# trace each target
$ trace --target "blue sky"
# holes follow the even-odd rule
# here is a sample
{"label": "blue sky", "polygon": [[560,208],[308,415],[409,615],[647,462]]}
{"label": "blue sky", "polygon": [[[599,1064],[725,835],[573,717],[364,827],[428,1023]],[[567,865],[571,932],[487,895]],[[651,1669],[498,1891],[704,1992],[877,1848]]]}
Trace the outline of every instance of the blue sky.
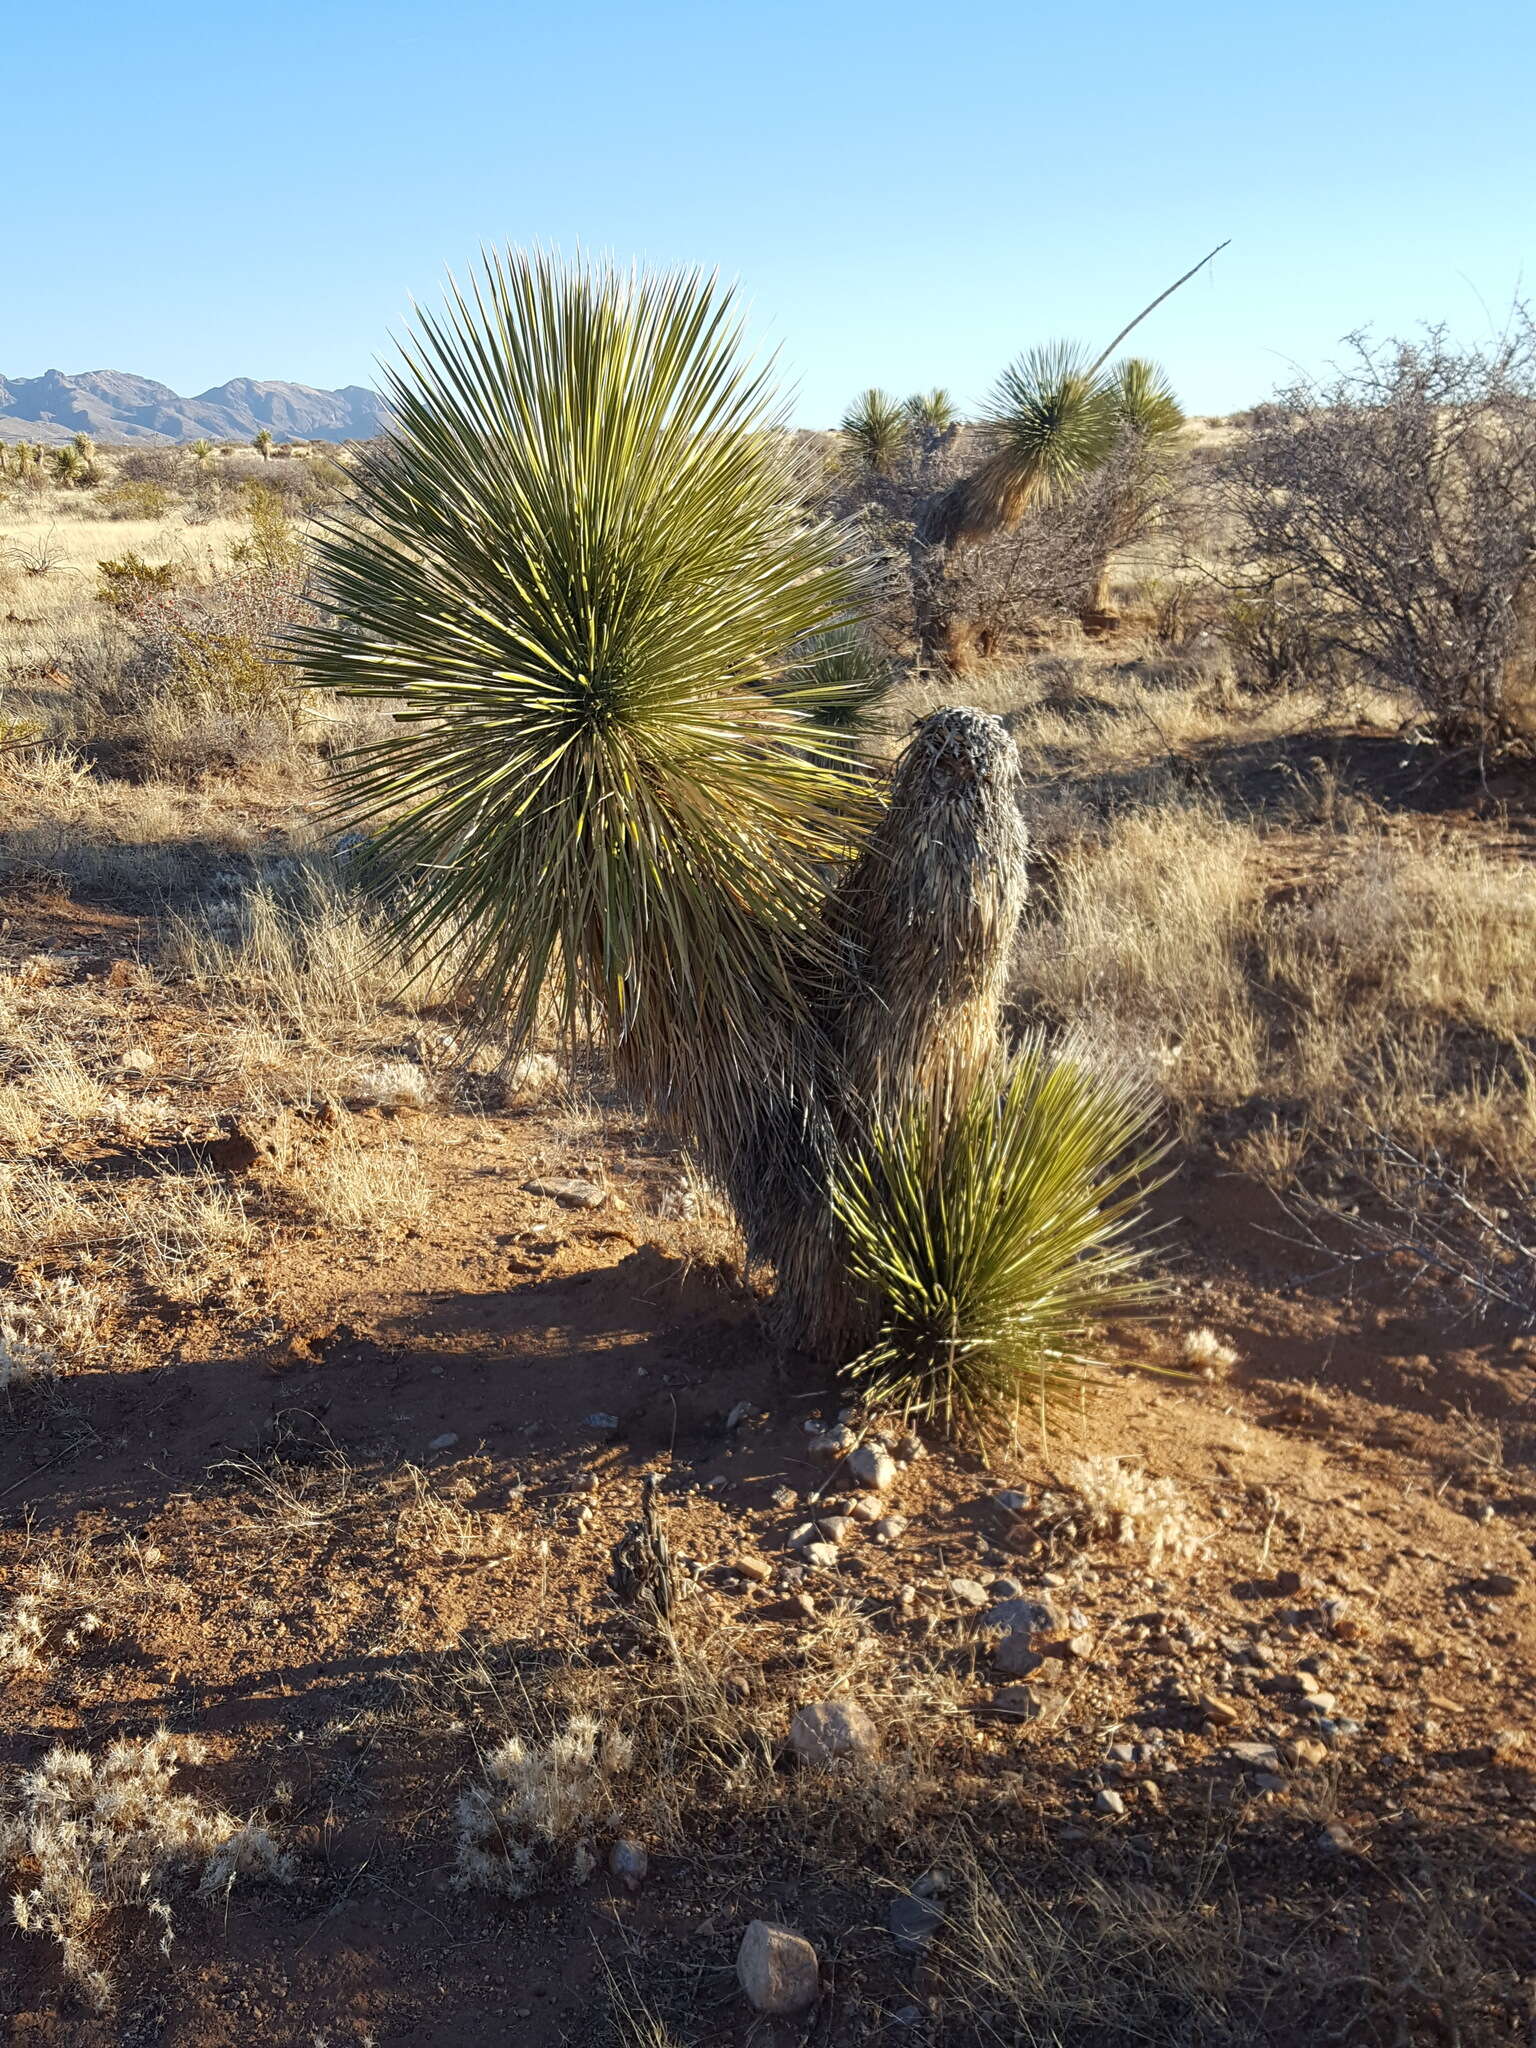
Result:
{"label": "blue sky", "polygon": [[0,129],[5,256],[0,271],[0,374],[130,368],[192,393],[238,373],[328,385],[368,381],[392,331],[485,241],[552,241],[660,264],[705,263],[740,281],[756,336],[777,348],[802,421],[828,424],[867,382],[903,390],[939,382],[973,403],[1019,348],[1062,334],[1101,344],[1147,299],[1218,240],[1233,245],[1137,337],[1168,365],[1190,411],[1225,411],[1262,397],[1293,365],[1320,366],[1355,325],[1398,333],[1429,317],[1481,334],[1536,271],[1536,10],[1529,0],[1338,0],[1259,6],[1231,0],[1107,1],[1093,9],[980,0],[953,10],[899,0],[788,0],[705,6],[686,0],[569,0],[566,6],[275,0],[260,6],[82,3],[10,9],[0,19],[6,106]]}

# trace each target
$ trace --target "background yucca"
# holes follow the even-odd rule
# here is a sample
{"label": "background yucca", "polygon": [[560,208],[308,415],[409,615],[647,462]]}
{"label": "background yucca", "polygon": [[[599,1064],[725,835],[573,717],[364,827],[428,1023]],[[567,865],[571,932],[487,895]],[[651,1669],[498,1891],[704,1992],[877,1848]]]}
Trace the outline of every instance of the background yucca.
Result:
{"label": "background yucca", "polygon": [[889,474],[908,442],[913,423],[910,410],[888,392],[872,387],[861,394],[844,415],[841,428],[848,450],[855,460],[879,474]]}
{"label": "background yucca", "polygon": [[1146,1098],[1122,1081],[1095,1072],[1070,1052],[1053,1055],[1035,1038],[1007,1062],[959,1063],[933,1092],[915,1092],[840,1174],[833,1199],[849,1248],[850,1269],[878,1324],[874,1339],[847,1369],[872,1405],[932,1418],[949,1428],[1051,1399],[1078,1379],[1091,1327],[1106,1317],[1146,1307],[1154,1296],[1134,1229],[1141,1194],[1159,1155]]}

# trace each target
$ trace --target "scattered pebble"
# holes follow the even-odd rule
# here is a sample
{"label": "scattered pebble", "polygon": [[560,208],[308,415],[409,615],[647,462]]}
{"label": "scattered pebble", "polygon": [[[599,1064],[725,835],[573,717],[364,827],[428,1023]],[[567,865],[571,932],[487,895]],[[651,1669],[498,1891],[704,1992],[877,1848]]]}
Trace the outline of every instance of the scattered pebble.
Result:
{"label": "scattered pebble", "polygon": [[643,1843],[632,1838],[621,1838],[613,1843],[609,1853],[608,1866],[610,1873],[622,1882],[630,1892],[638,1891],[648,1873],[649,1863],[648,1852]]}
{"label": "scattered pebble", "polygon": [[888,1911],[887,1922],[899,1953],[910,1956],[924,1953],[943,1924],[944,1916],[942,1909],[931,1896],[920,1895],[916,1891],[897,1894],[891,1901]]}
{"label": "scattered pebble", "polygon": [[457,1445],[460,1439],[457,1433],[452,1431],[446,1431],[433,1438],[428,1445],[428,1451],[437,1452],[450,1449]]}
{"label": "scattered pebble", "polygon": [[981,1608],[987,1604],[988,1596],[986,1589],[976,1580],[957,1576],[949,1581],[949,1592],[965,1605],[975,1608]]}
{"label": "scattered pebble", "polygon": [[1117,1816],[1123,1815],[1126,1811],[1124,1799],[1119,1793],[1111,1789],[1103,1788],[1096,1793],[1094,1801],[1094,1809],[1098,1814]]}
{"label": "scattered pebble", "polygon": [[594,1181],[582,1178],[552,1178],[534,1180],[523,1184],[525,1192],[552,1199],[564,1207],[594,1209],[601,1207],[608,1199],[606,1190]]}

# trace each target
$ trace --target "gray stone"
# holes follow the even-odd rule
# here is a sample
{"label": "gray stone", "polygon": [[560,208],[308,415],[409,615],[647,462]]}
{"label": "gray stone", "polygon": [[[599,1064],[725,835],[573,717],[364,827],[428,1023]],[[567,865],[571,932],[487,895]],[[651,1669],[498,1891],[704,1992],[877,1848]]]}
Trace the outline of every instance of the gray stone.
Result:
{"label": "gray stone", "polygon": [[1057,1611],[1043,1598],[1015,1596],[997,1601],[983,1616],[983,1627],[1011,1634],[1020,1633],[1029,1635],[1054,1629],[1058,1624]]}
{"label": "gray stone", "polygon": [[613,1432],[619,1428],[619,1417],[599,1410],[585,1416],[585,1425],[595,1430]]}
{"label": "gray stone", "polygon": [[790,1747],[806,1763],[825,1765],[844,1758],[868,1759],[877,1754],[881,1743],[878,1729],[866,1710],[852,1701],[810,1702],[797,1709],[790,1727]]}
{"label": "gray stone", "polygon": [[633,1838],[621,1838],[613,1843],[608,1856],[608,1867],[611,1874],[624,1883],[628,1891],[637,1891],[648,1873],[649,1862],[647,1849],[643,1843]]}
{"label": "gray stone", "polygon": [[1094,1801],[1094,1810],[1102,1815],[1120,1816],[1125,1813],[1125,1801],[1118,1792],[1105,1788],[1096,1793]]}
{"label": "gray stone", "polygon": [[913,1432],[907,1432],[894,1447],[894,1454],[899,1461],[910,1463],[918,1460],[926,1455],[926,1449],[921,1439]]}
{"label": "gray stone", "polygon": [[998,1601],[1023,1597],[1025,1592],[1023,1582],[1005,1575],[993,1579],[988,1586],[988,1591],[992,1598]]}
{"label": "gray stone", "polygon": [[986,1605],[988,1597],[986,1590],[977,1580],[957,1576],[949,1581],[949,1589],[952,1595],[963,1604],[973,1608],[980,1608]]}
{"label": "gray stone", "polygon": [[1030,1505],[1030,1496],[1026,1491],[1018,1489],[1005,1489],[994,1495],[994,1504],[1006,1513],[1012,1515],[1017,1515],[1027,1511]]}
{"label": "gray stone", "polygon": [[808,1564],[818,1569],[828,1570],[834,1568],[838,1562],[839,1552],[838,1546],[834,1543],[823,1541],[813,1541],[803,1546],[802,1554]]}
{"label": "gray stone", "polygon": [[829,1543],[840,1544],[846,1540],[852,1527],[850,1517],[843,1515],[831,1515],[820,1520],[817,1525],[821,1534]]}
{"label": "gray stone", "polygon": [[998,1671],[1013,1677],[1027,1677],[1039,1671],[1045,1662],[1044,1658],[1030,1647],[1030,1639],[1025,1633],[1021,1632],[1003,1637],[993,1651],[993,1664]]}
{"label": "gray stone", "polygon": [[884,1492],[891,1486],[897,1475],[897,1465],[888,1453],[870,1444],[862,1444],[847,1458],[848,1469],[855,1481],[878,1492]]}
{"label": "gray stone", "polygon": [[731,1568],[742,1578],[759,1585],[769,1583],[773,1576],[773,1566],[764,1559],[751,1555],[744,1555],[733,1559]]}
{"label": "gray stone", "polygon": [[1013,1684],[1001,1688],[994,1696],[993,1707],[1011,1718],[1022,1720],[1032,1720],[1039,1717],[1041,1705],[1038,1695],[1029,1685]]}
{"label": "gray stone", "polygon": [[803,1548],[808,1544],[817,1540],[817,1529],[814,1523],[808,1521],[798,1525],[790,1531],[787,1541],[789,1548]]}
{"label": "gray stone", "polygon": [[907,1518],[899,1516],[883,1517],[872,1525],[872,1534],[880,1541],[887,1544],[896,1541],[904,1532],[908,1525]]}
{"label": "gray stone", "polygon": [[456,1432],[446,1431],[431,1440],[428,1446],[428,1451],[435,1452],[449,1449],[457,1445],[460,1439]]}
{"label": "gray stone", "polygon": [[806,2010],[820,1995],[819,1961],[813,1945],[802,1936],[778,1924],[755,1919],[746,1929],[737,1953],[737,1976],[743,1992],[755,2010],[769,2015],[790,2015]]}
{"label": "gray stone", "polygon": [[905,1955],[918,1955],[926,1950],[943,1924],[944,1912],[931,1896],[919,1896],[915,1892],[898,1894],[892,1899],[887,1916],[888,1926],[894,1938],[898,1952]]}
{"label": "gray stone", "polygon": [[809,1457],[818,1462],[832,1464],[846,1457],[858,1447],[858,1435],[853,1429],[841,1425],[812,1435],[807,1447]]}
{"label": "gray stone", "polygon": [[1256,1742],[1238,1742],[1226,1745],[1224,1754],[1247,1769],[1278,1773],[1280,1760],[1276,1748],[1271,1744]]}

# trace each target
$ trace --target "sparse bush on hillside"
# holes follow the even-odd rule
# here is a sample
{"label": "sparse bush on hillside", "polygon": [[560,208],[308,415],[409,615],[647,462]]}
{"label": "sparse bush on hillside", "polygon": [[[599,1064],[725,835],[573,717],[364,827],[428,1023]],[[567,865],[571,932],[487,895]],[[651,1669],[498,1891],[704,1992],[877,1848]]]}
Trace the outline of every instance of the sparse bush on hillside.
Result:
{"label": "sparse bush on hillside", "polygon": [[1227,494],[1249,578],[1263,591],[1283,592],[1290,628],[1417,697],[1442,743],[1487,748],[1536,742],[1536,324],[1522,306],[1499,342],[1456,347],[1439,327],[1414,342],[1353,338],[1350,364],[1332,383],[1290,386],[1233,448],[1224,466]]}
{"label": "sparse bush on hillside", "polygon": [[97,564],[100,578],[97,594],[98,601],[119,612],[134,614],[150,599],[173,589],[180,578],[175,563],[152,564],[130,548],[122,557],[101,559]]}

